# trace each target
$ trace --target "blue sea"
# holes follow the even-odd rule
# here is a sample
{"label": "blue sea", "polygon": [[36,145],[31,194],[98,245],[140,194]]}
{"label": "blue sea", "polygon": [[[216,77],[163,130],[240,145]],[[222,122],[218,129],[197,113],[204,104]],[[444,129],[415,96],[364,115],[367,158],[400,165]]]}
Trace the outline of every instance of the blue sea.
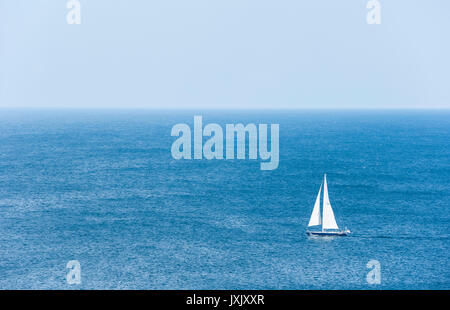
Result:
{"label": "blue sea", "polygon": [[[86,110],[0,110],[0,289],[450,289],[450,111],[217,111]],[[171,127],[178,123],[193,124],[194,115],[203,115],[203,123],[231,123],[280,124],[280,160],[278,170],[260,171],[260,160],[174,160],[171,154]],[[339,225],[352,231],[351,236],[336,238],[307,238],[305,231],[324,172],[327,176],[330,199]],[[66,263],[77,259],[81,266],[81,284],[68,284]],[[381,284],[368,284],[365,278],[371,269],[366,266],[370,260],[380,261]]]}

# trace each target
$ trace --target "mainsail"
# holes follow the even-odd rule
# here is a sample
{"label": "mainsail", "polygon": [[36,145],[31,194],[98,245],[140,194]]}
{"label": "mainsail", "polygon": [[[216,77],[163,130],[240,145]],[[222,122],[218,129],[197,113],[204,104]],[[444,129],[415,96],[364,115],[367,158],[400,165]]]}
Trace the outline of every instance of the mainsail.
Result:
{"label": "mainsail", "polygon": [[329,199],[328,195],[328,191],[326,179],[326,174],[324,177],[324,188],[323,209],[322,229],[339,229],[338,225],[337,225],[331,205]]}
{"label": "mainsail", "polygon": [[320,210],[320,199],[322,184],[321,186],[318,193],[314,207],[312,212],[308,226],[315,226],[320,225],[322,224]]}

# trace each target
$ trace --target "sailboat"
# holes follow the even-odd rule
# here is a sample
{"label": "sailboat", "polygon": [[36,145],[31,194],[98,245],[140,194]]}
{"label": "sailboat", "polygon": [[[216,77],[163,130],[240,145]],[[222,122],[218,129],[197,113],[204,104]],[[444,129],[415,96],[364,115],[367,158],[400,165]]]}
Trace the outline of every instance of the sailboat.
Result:
{"label": "sailboat", "polygon": [[321,226],[321,230],[317,231],[309,230],[306,231],[307,235],[312,236],[345,236],[349,234],[350,230],[346,229],[344,230],[340,230],[335,220],[334,213],[329,200],[327,184],[326,177],[326,173],[324,176],[323,188],[324,187],[322,215],[320,208],[320,200],[322,185],[319,190],[315,203],[308,225],[308,227],[315,226]]}

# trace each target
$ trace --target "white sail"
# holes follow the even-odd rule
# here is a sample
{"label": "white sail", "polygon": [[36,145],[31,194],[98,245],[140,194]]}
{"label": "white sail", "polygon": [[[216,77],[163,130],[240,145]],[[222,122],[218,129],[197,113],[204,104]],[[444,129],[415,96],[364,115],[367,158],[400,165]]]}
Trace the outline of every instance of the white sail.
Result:
{"label": "white sail", "polygon": [[326,174],[324,177],[324,190],[323,207],[323,211],[322,228],[325,229],[339,229],[335,219],[334,215],[329,199],[328,195],[328,191],[326,179]]}
{"label": "white sail", "polygon": [[321,186],[318,193],[313,210],[309,221],[308,227],[310,226],[314,226],[321,225],[320,205],[320,199],[322,184]]}

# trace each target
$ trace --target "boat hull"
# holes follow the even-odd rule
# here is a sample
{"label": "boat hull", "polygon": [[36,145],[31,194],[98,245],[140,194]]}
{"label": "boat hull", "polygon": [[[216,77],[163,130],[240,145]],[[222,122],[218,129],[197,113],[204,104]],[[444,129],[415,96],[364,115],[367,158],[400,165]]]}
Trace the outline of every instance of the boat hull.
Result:
{"label": "boat hull", "polygon": [[348,234],[348,232],[344,231],[338,231],[334,232],[326,231],[308,231],[305,233],[309,236],[347,236]]}

